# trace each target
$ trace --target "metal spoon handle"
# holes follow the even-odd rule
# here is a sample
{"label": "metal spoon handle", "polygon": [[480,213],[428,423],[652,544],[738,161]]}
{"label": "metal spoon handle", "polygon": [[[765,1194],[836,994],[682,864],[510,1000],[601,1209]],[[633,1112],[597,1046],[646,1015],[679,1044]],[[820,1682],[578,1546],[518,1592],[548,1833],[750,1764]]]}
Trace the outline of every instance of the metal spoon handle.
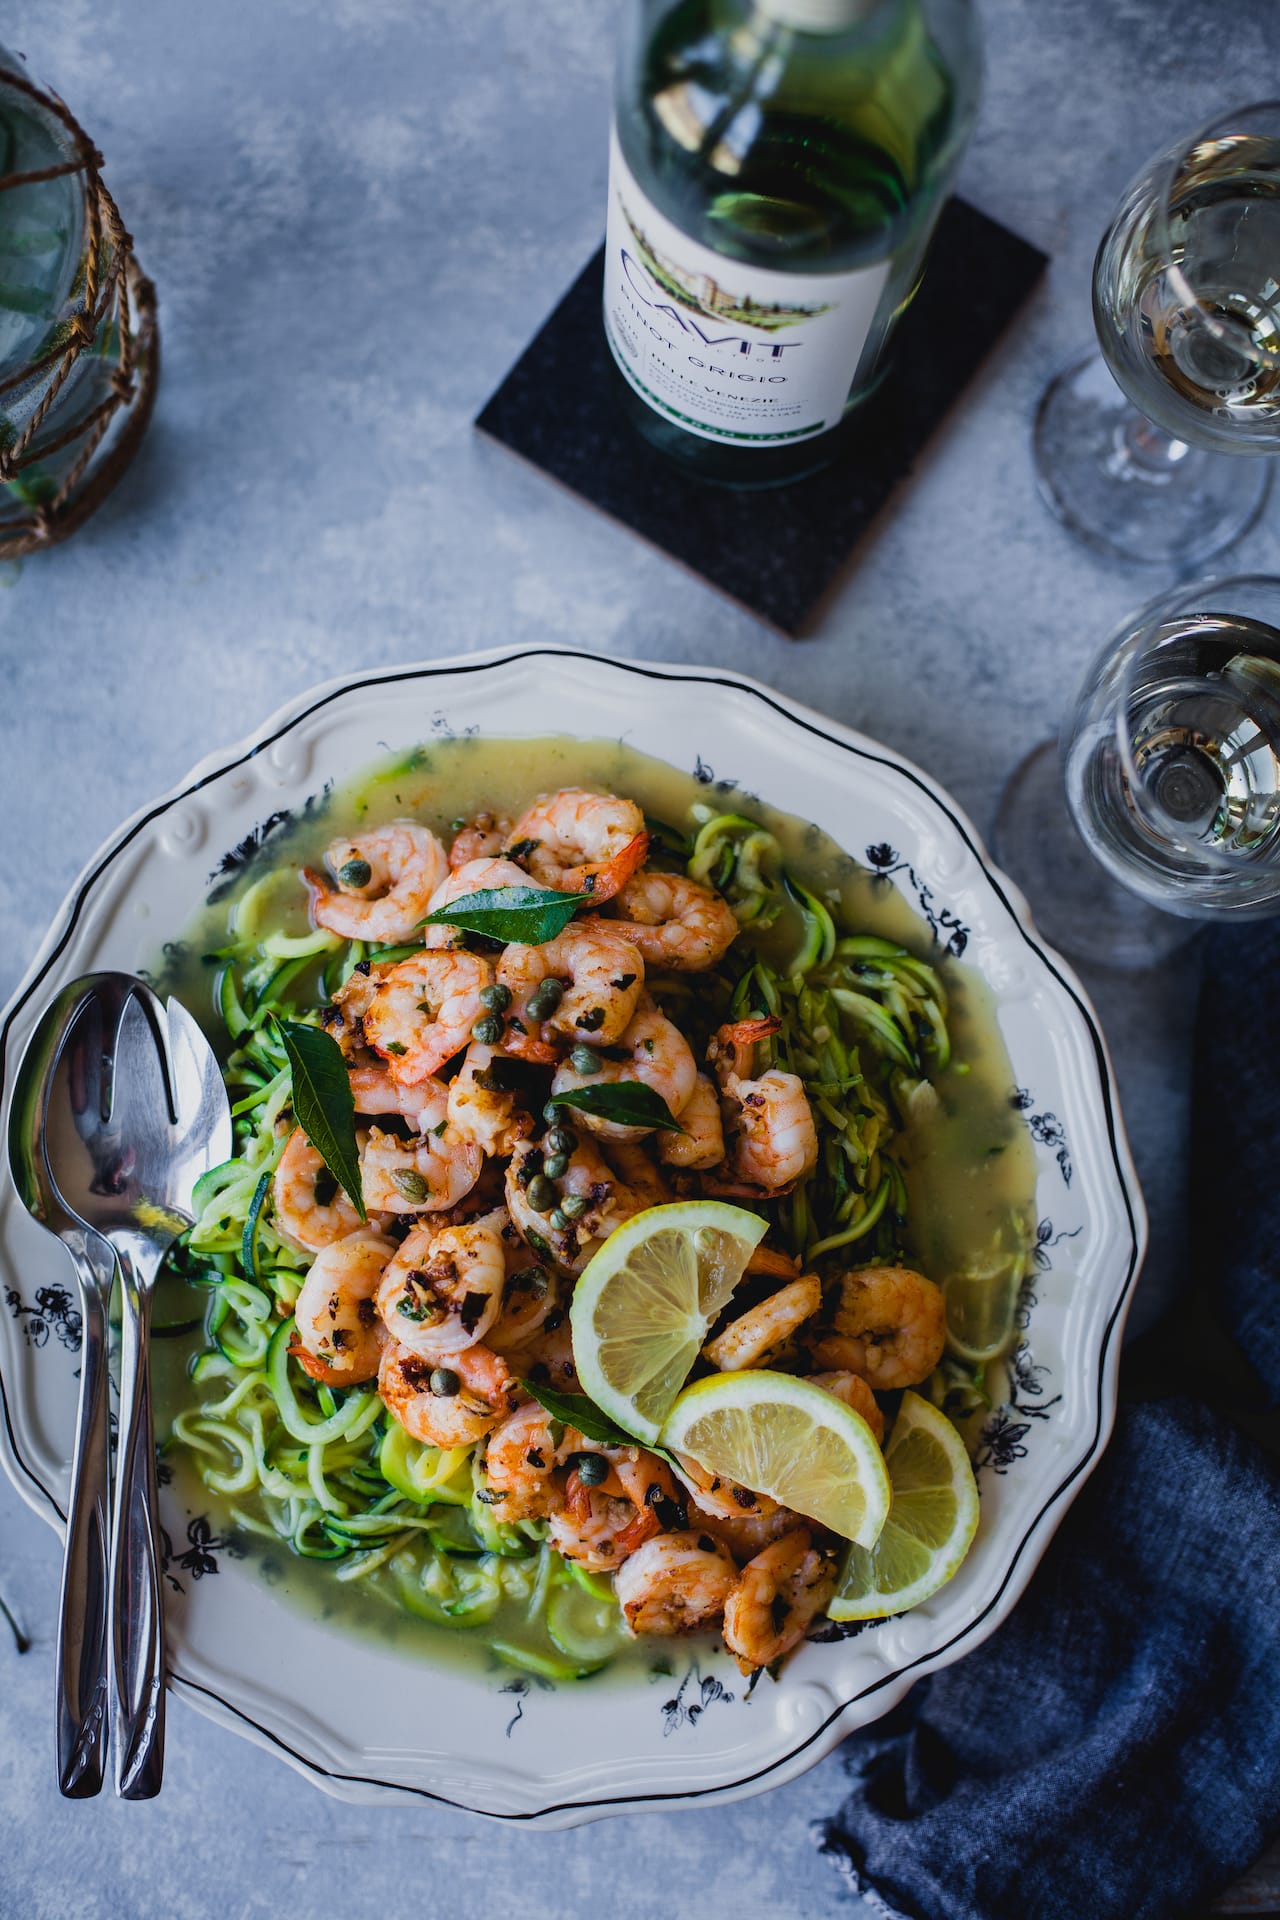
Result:
{"label": "metal spoon handle", "polygon": [[121,1402],[111,1576],[111,1641],[115,1691],[116,1789],[120,1797],[132,1800],[153,1797],[160,1789],[163,1771],[165,1662],[162,1579],[149,1370],[150,1284],[142,1284],[129,1253],[117,1245],[122,1284],[123,1332],[121,1367]]}
{"label": "metal spoon handle", "polygon": [[108,1730],[109,1411],[105,1304],[89,1261],[76,1256],[81,1282],[80,1294],[83,1325],[77,1431],[73,1459],[60,1599],[56,1670],[57,1715],[56,1734],[59,1788],[65,1797],[84,1798],[98,1794],[103,1784]]}

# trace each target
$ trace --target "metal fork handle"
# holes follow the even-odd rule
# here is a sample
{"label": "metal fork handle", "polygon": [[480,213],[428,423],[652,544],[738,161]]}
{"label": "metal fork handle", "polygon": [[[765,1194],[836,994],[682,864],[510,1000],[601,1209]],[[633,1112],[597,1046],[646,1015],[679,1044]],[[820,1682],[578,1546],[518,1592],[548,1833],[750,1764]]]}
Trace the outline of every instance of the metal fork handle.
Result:
{"label": "metal fork handle", "polygon": [[150,1274],[142,1285],[132,1256],[117,1243],[123,1302],[120,1423],[117,1452],[116,1504],[112,1537],[110,1610],[116,1741],[115,1774],[117,1795],[130,1800],[152,1798],[160,1789],[163,1774],[165,1657],[162,1576],[149,1370]]}
{"label": "metal fork handle", "polygon": [[59,1787],[64,1796],[83,1799],[97,1794],[103,1785],[108,1731],[109,1412],[105,1301],[89,1260],[71,1249],[79,1274],[83,1331],[79,1399],[60,1596],[56,1670],[56,1751]]}

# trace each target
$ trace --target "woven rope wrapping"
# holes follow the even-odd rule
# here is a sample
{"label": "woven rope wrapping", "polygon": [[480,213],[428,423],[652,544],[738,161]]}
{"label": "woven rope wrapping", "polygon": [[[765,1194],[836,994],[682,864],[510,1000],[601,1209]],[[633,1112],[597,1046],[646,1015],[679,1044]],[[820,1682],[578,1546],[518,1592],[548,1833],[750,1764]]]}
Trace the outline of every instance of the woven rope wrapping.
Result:
{"label": "woven rope wrapping", "polygon": [[[76,528],[100,503],[128,463],[150,416],[159,364],[154,288],[138,267],[131,238],[100,175],[101,157],[63,103],[8,67],[0,73],[0,85],[25,95],[63,125],[72,157],[54,167],[0,176],[0,192],[70,174],[83,175],[85,242],[79,302],[58,330],[58,342],[46,353],[0,381],[0,410],[6,394],[39,378],[45,381],[38,402],[11,444],[0,450],[0,483],[17,481],[23,470],[79,442],[76,456],[49,500],[15,513],[13,496],[0,501],[0,558],[15,558],[37,546],[51,544]],[[51,411],[82,353],[92,349],[104,325],[115,327],[116,359],[107,395],[60,433]],[[103,459],[89,471],[114,421],[121,425]],[[51,432],[39,437],[47,419]]]}

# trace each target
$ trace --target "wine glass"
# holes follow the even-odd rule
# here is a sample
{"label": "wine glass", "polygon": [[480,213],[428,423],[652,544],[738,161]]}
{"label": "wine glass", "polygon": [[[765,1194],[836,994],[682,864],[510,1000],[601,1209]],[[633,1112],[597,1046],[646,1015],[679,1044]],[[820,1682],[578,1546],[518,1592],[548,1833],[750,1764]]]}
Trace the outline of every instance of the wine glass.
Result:
{"label": "wine glass", "polygon": [[1159,596],[1119,626],[1099,655],[1064,726],[1059,752],[1049,743],[1025,760],[1005,790],[994,836],[997,858],[1028,895],[1045,938],[1071,954],[1121,968],[1152,965],[1190,936],[1198,919],[1256,919],[1280,912],[1280,578],[1244,576],[1185,584]]}
{"label": "wine glass", "polygon": [[1251,525],[1266,499],[1272,471],[1265,463],[1232,457],[1280,450],[1280,100],[1225,112],[1154,159],[1128,187],[1100,244],[1093,275],[1094,319],[1101,349],[1067,369],[1048,388],[1037,411],[1034,444],[1040,487],[1053,510],[1077,535],[1114,557],[1189,569],[1227,546]]}

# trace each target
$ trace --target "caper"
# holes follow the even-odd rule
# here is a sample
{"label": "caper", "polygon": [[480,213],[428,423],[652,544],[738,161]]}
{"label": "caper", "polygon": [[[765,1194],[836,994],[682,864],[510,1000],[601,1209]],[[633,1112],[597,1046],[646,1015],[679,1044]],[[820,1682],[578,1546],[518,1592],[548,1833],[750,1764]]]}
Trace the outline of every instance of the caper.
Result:
{"label": "caper", "polygon": [[569,1226],[569,1216],[562,1206],[557,1206],[549,1216],[549,1223],[553,1230],[562,1232]]}
{"label": "caper", "polygon": [[502,1014],[510,1006],[512,998],[511,989],[500,983],[493,983],[481,989],[478,997],[482,1005],[491,1012]]}
{"label": "caper", "polygon": [[569,1055],[569,1063],[573,1071],[581,1075],[591,1075],[600,1071],[601,1061],[593,1049],[585,1045],[575,1045]]}
{"label": "caper", "polygon": [[585,1451],[572,1454],[567,1463],[571,1469],[576,1472],[580,1483],[587,1487],[599,1485],[607,1478],[610,1469],[608,1460],[601,1455]]}
{"label": "caper", "polygon": [[528,1004],[528,1011],[531,1017],[538,1020],[546,1019],[558,1008],[565,995],[565,988],[562,982],[553,976],[548,976],[537,987]]}
{"label": "caper", "polygon": [[586,1212],[590,1203],[586,1195],[574,1194],[565,1197],[561,1203],[561,1210],[566,1214],[570,1221],[577,1220]]}
{"label": "caper", "polygon": [[554,1126],[560,1117],[560,1109],[554,1101],[549,1101],[542,1110],[542,1117],[548,1126]]}
{"label": "caper", "polygon": [[420,1173],[411,1169],[396,1169],[392,1175],[393,1183],[405,1199],[412,1203],[421,1204],[430,1197],[430,1189],[428,1183]]}
{"label": "caper", "polygon": [[[578,1145],[577,1136],[569,1129],[561,1125],[552,1125],[544,1137],[544,1149],[553,1154],[571,1154]],[[553,1107],[549,1110],[554,1114],[559,1111]]]}
{"label": "caper", "polygon": [[431,1372],[429,1379],[430,1392],[437,1397],[452,1397],[458,1393],[461,1385],[460,1376],[454,1370],[444,1367],[435,1367]]}
{"label": "caper", "polygon": [[369,862],[353,855],[338,869],[338,878],[341,884],[350,888],[357,889],[368,886],[372,877],[372,870]]}
{"label": "caper", "polygon": [[504,1022],[498,1014],[487,1014],[475,1022],[472,1029],[472,1035],[475,1040],[487,1045],[496,1045],[501,1042],[504,1032]]}
{"label": "caper", "polygon": [[559,1196],[553,1182],[543,1174],[539,1174],[530,1181],[527,1191],[528,1202],[536,1212],[547,1214],[558,1205]]}
{"label": "caper", "polygon": [[544,1161],[544,1171],[547,1177],[553,1180],[560,1180],[567,1171],[569,1164],[569,1157],[562,1153],[556,1153],[548,1156]]}

